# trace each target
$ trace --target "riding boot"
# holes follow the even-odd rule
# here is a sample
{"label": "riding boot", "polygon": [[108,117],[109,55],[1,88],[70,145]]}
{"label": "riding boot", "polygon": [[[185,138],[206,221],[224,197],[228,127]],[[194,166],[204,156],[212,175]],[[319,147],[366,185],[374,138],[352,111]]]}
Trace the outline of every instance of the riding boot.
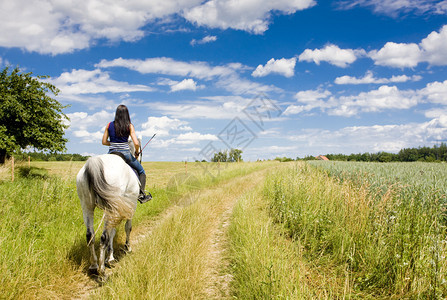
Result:
{"label": "riding boot", "polygon": [[145,192],[146,179],[146,175],[145,173],[141,173],[140,175],[139,173],[139,178],[141,186],[140,187],[140,194],[138,198],[138,200],[140,203],[144,203],[152,199],[152,197],[150,193],[147,193],[147,196]]}

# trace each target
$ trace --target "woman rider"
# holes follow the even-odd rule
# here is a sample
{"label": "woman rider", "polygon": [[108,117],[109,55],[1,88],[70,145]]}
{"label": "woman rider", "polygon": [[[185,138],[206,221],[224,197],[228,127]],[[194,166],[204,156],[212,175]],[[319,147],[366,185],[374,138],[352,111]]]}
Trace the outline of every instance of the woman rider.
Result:
{"label": "woman rider", "polygon": [[[139,179],[141,184],[139,199],[140,203],[145,203],[153,198],[149,192],[146,196],[145,191],[146,175],[142,165],[138,162],[139,150],[140,146],[136,135],[134,127],[130,120],[129,112],[125,105],[119,105],[116,110],[115,119],[106,126],[101,144],[109,146],[109,153],[118,152],[123,154],[127,163],[138,172]],[[135,157],[131,155],[128,142],[129,135],[130,136],[135,146]]]}

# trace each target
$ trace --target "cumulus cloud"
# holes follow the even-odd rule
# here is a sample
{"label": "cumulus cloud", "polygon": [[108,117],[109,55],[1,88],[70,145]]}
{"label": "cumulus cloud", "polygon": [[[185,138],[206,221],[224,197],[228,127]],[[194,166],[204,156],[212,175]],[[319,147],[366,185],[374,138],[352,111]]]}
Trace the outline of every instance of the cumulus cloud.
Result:
{"label": "cumulus cloud", "polygon": [[200,5],[194,7],[190,9],[185,10],[183,16],[189,21],[200,26],[205,26],[215,28],[227,29],[229,28],[246,31],[257,34],[261,34],[268,29],[270,16],[272,11],[279,12],[285,14],[292,14],[299,10],[303,10],[312,7],[317,3],[313,0],[281,0],[275,1],[263,0],[243,1],[221,0],[209,0]]}
{"label": "cumulus cloud", "polygon": [[429,102],[434,103],[445,105],[447,106],[447,80],[443,81],[445,82],[437,82],[428,83],[425,88],[421,89],[419,93],[422,96]]}
{"label": "cumulus cloud", "polygon": [[190,90],[195,91],[198,87],[197,88],[197,83],[192,79],[184,79],[182,81],[172,85],[171,87],[171,91],[175,92],[185,90]]}
{"label": "cumulus cloud", "polygon": [[165,1],[167,0],[141,1],[132,0],[124,2],[120,1],[93,0],[80,4],[75,1],[31,0],[0,1],[0,47],[16,47],[35,52],[55,55],[87,48],[99,40],[103,39],[114,42],[119,41],[133,42],[142,38],[146,35],[144,27],[149,24],[155,24],[162,19],[169,23],[171,17],[180,16],[197,25],[225,29],[229,28],[243,30],[259,34],[268,29],[270,17],[272,11],[288,14],[311,7],[316,3],[312,0],[285,0],[277,1],[259,0],[251,1],[211,0],[207,1],[193,0]]}
{"label": "cumulus cloud", "polygon": [[159,57],[155,58],[149,58],[145,60],[119,58],[112,60],[103,60],[95,66],[99,68],[124,67],[145,74],[153,73],[154,74],[158,74],[180,76],[186,77],[187,76],[196,78],[209,80],[221,76],[228,76],[234,74],[238,70],[245,69],[246,67],[240,64],[236,63],[219,66],[212,66],[205,62],[196,61],[194,62],[188,62],[180,61],[165,57]]}
{"label": "cumulus cloud", "polygon": [[200,141],[216,141],[218,140],[217,136],[210,134],[203,134],[196,132],[189,132],[187,133],[181,134],[177,137],[176,137],[175,141],[180,144],[193,144]]}
{"label": "cumulus cloud", "polygon": [[422,77],[418,75],[409,76],[405,75],[394,75],[390,78],[376,78],[370,70],[365,75],[365,76],[360,78],[348,76],[347,75],[336,78],[334,82],[339,85],[350,84],[358,85],[359,84],[376,84],[397,83],[411,81],[418,81],[422,79]]}
{"label": "cumulus cloud", "polygon": [[365,50],[341,49],[336,45],[329,44],[322,49],[316,49],[312,50],[307,48],[303,53],[299,55],[299,61],[315,62],[318,65],[323,61],[327,62],[333,65],[344,68],[353,63],[359,57],[365,55]]}
{"label": "cumulus cloud", "polygon": [[360,112],[377,112],[392,109],[408,109],[414,106],[418,103],[418,99],[417,94],[413,91],[401,91],[395,86],[388,86],[384,85],[375,90],[367,92],[363,92],[355,96],[342,96],[338,98],[339,106],[333,107],[330,108],[329,113],[333,115],[348,116],[356,115]]}
{"label": "cumulus cloud", "polygon": [[160,117],[148,117],[147,121],[142,124],[142,131],[138,133],[147,136],[152,136],[155,132],[159,136],[169,136],[172,131],[179,131],[191,130],[191,127],[189,127],[187,122],[180,120],[176,118],[170,118],[166,116]]}
{"label": "cumulus cloud", "polygon": [[395,86],[388,86],[384,85],[375,90],[360,93],[356,95],[334,97],[329,91],[304,91],[297,93],[296,98],[301,105],[290,105],[283,114],[290,115],[305,112],[318,108],[322,111],[326,112],[330,115],[334,115],[347,117],[356,116],[360,113],[371,112],[379,112],[394,109],[408,109],[415,106],[420,98],[417,92],[412,90],[406,91],[401,91]]}
{"label": "cumulus cloud", "polygon": [[[234,94],[255,94],[264,93],[272,91],[280,92],[280,89],[272,85],[265,85],[245,79],[240,77],[239,73],[250,68],[239,63],[231,63],[220,66],[213,66],[206,62],[199,61],[187,62],[175,60],[171,58],[160,57],[158,58],[149,58],[145,60],[126,59],[120,58],[112,60],[103,60],[94,66],[98,68],[124,67],[145,74],[157,74],[179,76],[207,80],[215,80],[215,84],[218,88],[222,88]],[[192,81],[186,81],[182,85],[191,85]],[[203,86],[197,86],[197,88],[203,88]]]}
{"label": "cumulus cloud", "polygon": [[209,35],[199,40],[193,39],[192,39],[190,43],[193,47],[194,46],[198,44],[204,44],[212,42],[214,42],[218,39],[217,38],[216,36],[209,36]]}
{"label": "cumulus cloud", "polygon": [[388,42],[380,50],[371,50],[368,54],[374,61],[376,65],[404,68],[417,66],[419,63],[426,62],[431,65],[447,65],[447,25],[444,25],[439,32],[434,31],[432,32],[418,44],[412,43],[400,43]]}
{"label": "cumulus cloud", "polygon": [[440,1],[428,0],[398,0],[400,1],[392,0],[351,0],[349,1],[340,1],[339,6],[344,9],[350,9],[357,6],[371,7],[375,12],[391,16],[396,17],[402,14],[407,14],[411,12],[418,15],[423,14],[443,14],[447,13],[447,0]]}
{"label": "cumulus cloud", "polygon": [[115,93],[132,92],[143,91],[148,92],[153,91],[153,88],[143,85],[131,85],[126,82],[122,82],[111,79],[109,74],[98,69],[90,71],[88,70],[73,70],[70,72],[64,72],[58,77],[51,80],[53,84],[57,86],[61,91],[63,95],[96,94],[110,92]]}
{"label": "cumulus cloud", "polygon": [[283,58],[275,60],[274,58],[270,59],[265,66],[260,65],[253,71],[252,76],[257,77],[263,77],[268,75],[272,73],[276,73],[282,75],[286,77],[292,77],[294,74],[294,70],[296,62],[296,57],[288,59]]}
{"label": "cumulus cloud", "polygon": [[298,102],[305,103],[314,103],[322,99],[326,98],[332,94],[330,91],[326,90],[304,90],[306,91],[301,91],[296,93],[295,98],[296,98]]}
{"label": "cumulus cloud", "polygon": [[387,42],[384,47],[379,50],[374,50],[369,52],[369,56],[374,60],[376,65],[380,65],[387,66],[404,68],[405,67],[414,67],[421,61],[422,55],[421,50],[417,44],[412,43],[408,44],[402,43]]}
{"label": "cumulus cloud", "polygon": [[67,116],[70,120],[66,123],[69,125],[69,131],[73,132],[73,136],[80,138],[80,143],[99,143],[101,140],[106,126],[114,117],[114,113],[102,110],[93,114],[89,114],[85,112],[80,112],[68,113]]}
{"label": "cumulus cloud", "polygon": [[165,85],[170,86],[170,88],[171,92],[175,92],[185,90],[190,90],[195,91],[198,89],[202,89],[205,87],[202,85],[197,85],[197,83],[192,79],[185,79],[181,81],[177,81],[165,78],[158,80],[158,85]]}
{"label": "cumulus cloud", "polygon": [[429,34],[426,38],[421,41],[420,46],[423,52],[423,61],[427,61],[430,65],[447,65],[447,25],[444,25],[441,29],[439,33],[434,31]]}

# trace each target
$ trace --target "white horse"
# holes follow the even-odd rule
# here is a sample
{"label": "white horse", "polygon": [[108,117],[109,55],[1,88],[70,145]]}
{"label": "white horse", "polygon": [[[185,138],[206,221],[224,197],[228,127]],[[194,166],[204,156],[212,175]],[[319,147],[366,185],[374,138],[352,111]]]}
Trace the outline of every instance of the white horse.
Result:
{"label": "white horse", "polygon": [[[122,220],[126,220],[125,226],[126,238],[125,246],[127,251],[131,251],[129,243],[130,234],[132,227],[131,220],[136,209],[140,186],[139,180],[131,167],[119,156],[112,154],[105,154],[89,158],[77,175],[77,191],[82,207],[84,221],[87,231],[86,233],[87,245],[90,249],[91,255],[91,264],[89,268],[90,272],[97,272],[101,275],[105,275],[105,262],[110,263],[114,261],[113,252],[113,239],[116,233],[116,227]],[[104,229],[101,237],[100,244],[99,267],[94,245],[95,240],[94,221],[94,212],[96,206],[104,210]]]}

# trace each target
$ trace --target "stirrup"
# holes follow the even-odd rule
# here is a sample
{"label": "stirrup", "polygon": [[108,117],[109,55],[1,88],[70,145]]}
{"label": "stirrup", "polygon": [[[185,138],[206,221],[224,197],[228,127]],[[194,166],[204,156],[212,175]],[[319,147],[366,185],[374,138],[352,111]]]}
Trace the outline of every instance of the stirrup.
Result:
{"label": "stirrup", "polygon": [[147,202],[151,200],[152,198],[152,196],[148,191],[147,195],[143,193],[140,193],[139,198],[138,196],[138,201],[142,204]]}

